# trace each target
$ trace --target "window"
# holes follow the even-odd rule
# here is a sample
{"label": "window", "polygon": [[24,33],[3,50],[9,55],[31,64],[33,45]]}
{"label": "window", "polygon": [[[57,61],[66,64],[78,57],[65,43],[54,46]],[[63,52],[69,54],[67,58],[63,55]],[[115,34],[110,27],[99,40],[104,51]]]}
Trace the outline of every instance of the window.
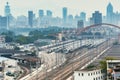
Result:
{"label": "window", "polygon": [[80,73],[77,75],[80,76]]}
{"label": "window", "polygon": [[92,77],[92,72],[91,75]]}
{"label": "window", "polygon": [[102,71],[99,71],[99,75],[101,72]]}
{"label": "window", "polygon": [[100,80],[100,76],[99,79]]}
{"label": "window", "polygon": [[96,80],[98,80],[97,77]]}
{"label": "window", "polygon": [[82,75],[83,76],[84,76],[83,72]]}
{"label": "window", "polygon": [[97,72],[96,73],[97,75]]}
{"label": "window", "polygon": [[88,76],[90,76],[90,73],[88,73]]}

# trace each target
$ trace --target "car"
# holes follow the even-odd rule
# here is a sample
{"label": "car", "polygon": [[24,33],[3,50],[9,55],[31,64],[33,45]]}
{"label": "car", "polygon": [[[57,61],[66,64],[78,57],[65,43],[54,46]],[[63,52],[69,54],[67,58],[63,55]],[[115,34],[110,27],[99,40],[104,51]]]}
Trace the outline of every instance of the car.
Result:
{"label": "car", "polygon": [[7,72],[6,75],[9,76],[14,76],[14,74],[10,72]]}

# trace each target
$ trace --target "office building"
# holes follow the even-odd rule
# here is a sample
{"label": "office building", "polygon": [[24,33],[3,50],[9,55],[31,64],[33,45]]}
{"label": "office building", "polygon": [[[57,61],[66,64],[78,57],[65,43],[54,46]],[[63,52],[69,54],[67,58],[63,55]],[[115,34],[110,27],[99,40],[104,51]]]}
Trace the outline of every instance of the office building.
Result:
{"label": "office building", "polygon": [[63,21],[66,22],[67,18],[67,8],[65,6],[63,9]]}
{"label": "office building", "polygon": [[7,22],[7,17],[0,16],[0,28],[5,29],[7,29],[7,25],[8,21]]}
{"label": "office building", "polygon": [[27,24],[27,17],[23,15],[19,16],[18,16],[16,20],[16,26],[19,27],[25,27]]}
{"label": "office building", "polygon": [[102,13],[98,12],[100,11],[94,11],[96,12],[92,14],[93,25],[94,24],[98,24],[102,23]]}
{"label": "office building", "polygon": [[73,19],[73,15],[69,15],[68,18],[68,20],[72,21]]}
{"label": "office building", "polygon": [[108,23],[112,23],[113,19],[113,7],[111,3],[109,3],[107,7],[107,14],[106,12],[107,16],[107,21]]}
{"label": "office building", "polygon": [[6,2],[5,9],[4,8],[5,14],[5,16],[9,16],[11,13],[10,7],[8,2]]}
{"label": "office building", "polygon": [[77,23],[77,28],[84,28],[84,24],[83,20],[79,20]]}
{"label": "office building", "polygon": [[81,21],[82,19],[85,23],[86,21],[86,13],[85,12],[81,12],[80,15]]}
{"label": "office building", "polygon": [[33,18],[34,16],[33,11],[28,11],[28,25],[31,27],[33,27]]}
{"label": "office building", "polygon": [[[11,20],[11,15],[12,17],[10,7],[8,2],[7,1],[4,9],[4,12],[6,19],[3,20],[6,20],[7,18],[7,28],[8,30]],[[5,27],[6,22],[5,25],[4,23],[3,23]]]}
{"label": "office building", "polygon": [[42,18],[44,15],[44,10],[39,10],[39,18]]}
{"label": "office building", "polygon": [[47,11],[47,15],[48,17],[52,17],[52,11],[48,10]]}

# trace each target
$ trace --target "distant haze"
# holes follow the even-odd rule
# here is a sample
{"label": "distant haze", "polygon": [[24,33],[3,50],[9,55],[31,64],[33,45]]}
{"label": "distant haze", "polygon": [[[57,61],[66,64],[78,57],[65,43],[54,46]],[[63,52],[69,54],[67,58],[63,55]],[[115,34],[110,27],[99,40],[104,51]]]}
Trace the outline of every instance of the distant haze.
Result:
{"label": "distant haze", "polygon": [[62,15],[62,7],[67,7],[68,9],[68,14],[73,14],[75,16],[77,13],[79,16],[80,12],[82,12],[83,11],[87,13],[87,17],[90,17],[91,16],[91,12],[92,13],[96,10],[98,10],[104,14],[102,15],[106,15],[106,7],[110,1],[114,7],[114,12],[118,11],[119,13],[120,11],[120,0],[0,0],[0,15],[4,15],[4,7],[7,1],[8,1],[11,7],[11,12],[13,16],[16,16],[23,15],[27,16],[28,10],[33,10],[33,11],[36,15],[37,17],[38,15],[38,10],[40,9],[47,10],[51,10],[53,12],[53,16],[57,17],[55,16],[57,16],[61,17]]}

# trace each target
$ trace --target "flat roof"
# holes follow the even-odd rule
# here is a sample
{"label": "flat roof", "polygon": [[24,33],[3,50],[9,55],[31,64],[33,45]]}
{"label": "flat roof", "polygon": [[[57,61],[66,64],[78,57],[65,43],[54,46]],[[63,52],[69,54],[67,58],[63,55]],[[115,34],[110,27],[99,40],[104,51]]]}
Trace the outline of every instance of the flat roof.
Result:
{"label": "flat roof", "polygon": [[74,72],[80,72],[87,73],[97,71],[101,71],[101,69],[97,68],[99,69],[93,69],[89,70],[85,69],[76,71]]}
{"label": "flat roof", "polygon": [[110,63],[120,63],[120,60],[108,60],[105,62]]}
{"label": "flat roof", "polygon": [[24,60],[32,62],[35,62],[39,60],[40,58],[32,56],[20,55],[22,56],[13,56],[12,58]]}
{"label": "flat roof", "polygon": [[1,62],[8,59],[9,58],[1,57],[0,58],[0,62]]}

